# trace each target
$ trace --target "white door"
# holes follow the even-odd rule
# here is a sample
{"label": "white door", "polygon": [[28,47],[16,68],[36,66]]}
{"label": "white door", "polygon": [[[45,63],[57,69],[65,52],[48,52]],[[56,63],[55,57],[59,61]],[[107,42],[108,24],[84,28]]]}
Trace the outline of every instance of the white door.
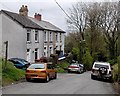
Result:
{"label": "white door", "polygon": [[28,50],[27,48],[27,61],[30,62],[31,62],[31,54],[29,53],[31,53],[29,48]]}

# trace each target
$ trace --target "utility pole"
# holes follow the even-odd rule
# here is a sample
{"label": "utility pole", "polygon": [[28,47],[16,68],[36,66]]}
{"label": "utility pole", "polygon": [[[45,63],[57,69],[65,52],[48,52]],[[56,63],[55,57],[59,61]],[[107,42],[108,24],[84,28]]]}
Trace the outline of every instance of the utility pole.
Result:
{"label": "utility pole", "polygon": [[[120,0],[118,3],[118,32],[120,32]],[[120,84],[120,55],[118,58],[118,80]]]}
{"label": "utility pole", "polygon": [[4,42],[5,46],[6,44],[5,51],[5,62],[4,69],[5,71],[7,67],[7,63],[8,53],[8,41]]}

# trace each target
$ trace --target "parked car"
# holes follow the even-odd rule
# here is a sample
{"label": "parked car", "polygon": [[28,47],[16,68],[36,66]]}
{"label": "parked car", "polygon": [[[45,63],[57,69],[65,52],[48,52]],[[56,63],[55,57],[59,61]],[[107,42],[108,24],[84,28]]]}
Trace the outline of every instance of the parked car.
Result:
{"label": "parked car", "polygon": [[57,77],[57,72],[52,63],[36,63],[32,64],[28,67],[26,71],[26,75],[25,76],[27,81],[31,81],[31,79],[37,79],[46,80],[44,81],[49,82],[50,79],[56,79]]}
{"label": "parked car", "polygon": [[79,64],[79,65],[81,68],[81,72],[85,72],[85,68],[83,64]]}
{"label": "parked car", "polygon": [[83,71],[83,67],[81,67],[81,65],[77,63],[73,63],[69,66],[68,67],[68,73],[73,72],[82,73]]}
{"label": "parked car", "polygon": [[106,80],[112,81],[112,72],[111,68],[110,63],[104,62],[94,62],[92,69],[91,75],[91,79],[98,79],[96,78],[100,79],[98,78],[104,79],[108,79]]}
{"label": "parked car", "polygon": [[8,60],[13,63],[16,68],[25,69],[31,64],[27,61],[23,59],[19,58],[11,58],[9,59]]}

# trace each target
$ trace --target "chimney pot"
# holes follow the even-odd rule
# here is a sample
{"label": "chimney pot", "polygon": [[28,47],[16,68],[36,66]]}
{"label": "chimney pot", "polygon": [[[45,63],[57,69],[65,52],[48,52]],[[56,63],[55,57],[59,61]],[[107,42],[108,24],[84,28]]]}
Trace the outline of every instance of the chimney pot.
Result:
{"label": "chimney pot", "polygon": [[28,16],[28,10],[27,6],[22,5],[22,6],[19,11],[19,14],[23,16]]}
{"label": "chimney pot", "polygon": [[41,14],[37,13],[39,14],[35,13],[34,18],[40,21],[41,21]]}

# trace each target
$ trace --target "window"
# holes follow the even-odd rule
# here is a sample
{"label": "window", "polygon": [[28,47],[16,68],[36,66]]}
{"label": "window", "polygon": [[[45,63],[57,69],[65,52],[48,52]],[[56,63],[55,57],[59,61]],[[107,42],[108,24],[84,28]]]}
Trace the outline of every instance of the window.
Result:
{"label": "window", "polygon": [[46,50],[46,47],[44,47],[44,50]]}
{"label": "window", "polygon": [[58,48],[58,46],[56,46],[56,51]]}
{"label": "window", "polygon": [[35,60],[38,59],[38,48],[36,48],[35,51]]}
{"label": "window", "polygon": [[38,42],[39,40],[39,34],[37,30],[35,32],[35,42]]}
{"label": "window", "polygon": [[46,56],[46,52],[44,52],[44,56]]}
{"label": "window", "polygon": [[44,35],[44,41],[47,41],[47,32],[45,32]]}
{"label": "window", "polygon": [[30,42],[31,41],[31,37],[30,30],[27,30],[27,42]]}
{"label": "window", "polygon": [[60,50],[62,50],[62,46],[60,46]]}
{"label": "window", "polygon": [[96,64],[95,63],[95,68],[105,67],[105,68],[109,69],[109,66],[108,65]]}
{"label": "window", "polygon": [[58,40],[58,33],[56,33],[56,43]]}
{"label": "window", "polygon": [[49,69],[53,69],[53,65],[51,64],[47,64],[47,68]]}
{"label": "window", "polygon": [[27,61],[29,61],[30,63],[31,59],[31,55],[30,51],[32,50],[28,49],[27,50]]}
{"label": "window", "polygon": [[50,54],[52,54],[52,47],[50,47]]}
{"label": "window", "polygon": [[49,41],[52,41],[52,32],[50,32],[50,34],[49,39],[50,37]]}
{"label": "window", "polygon": [[45,67],[45,65],[43,64],[31,64],[29,67],[29,69],[44,69]]}
{"label": "window", "polygon": [[62,34],[60,32],[60,43],[62,40]]}

